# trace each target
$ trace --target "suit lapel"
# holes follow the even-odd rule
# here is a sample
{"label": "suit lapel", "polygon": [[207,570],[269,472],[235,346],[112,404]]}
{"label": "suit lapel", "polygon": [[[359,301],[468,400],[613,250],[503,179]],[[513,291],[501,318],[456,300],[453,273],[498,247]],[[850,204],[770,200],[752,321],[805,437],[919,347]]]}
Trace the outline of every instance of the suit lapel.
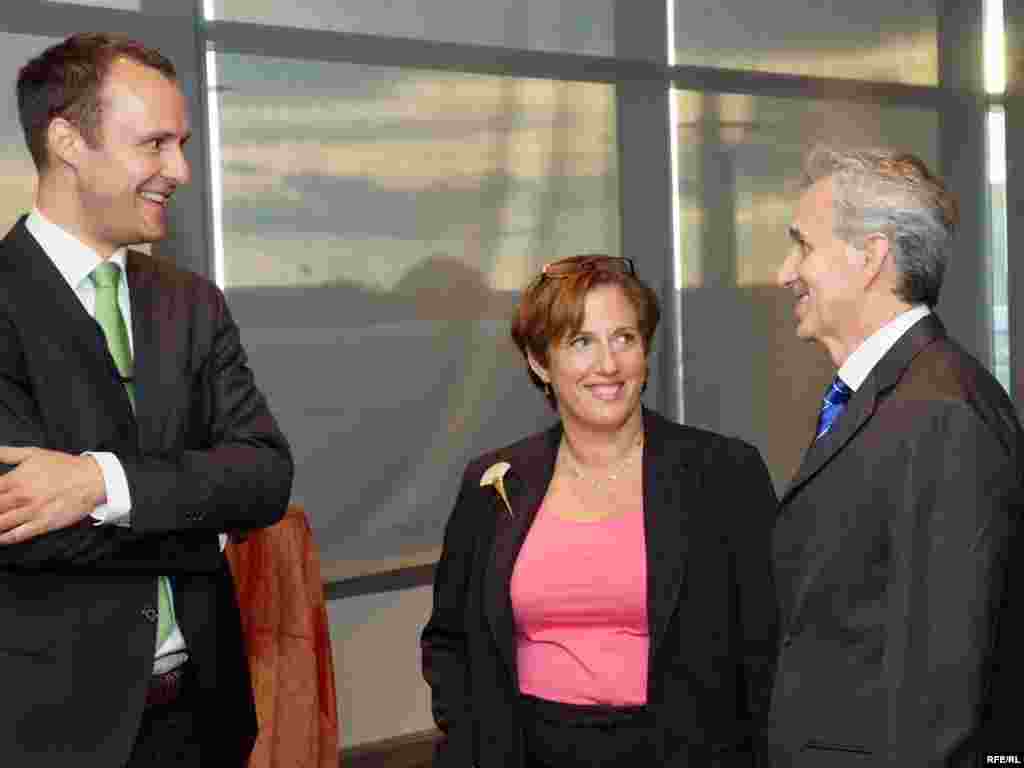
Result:
{"label": "suit lapel", "polygon": [[488,491],[492,499],[490,513],[496,517],[494,540],[485,578],[485,611],[495,642],[509,670],[512,680],[518,684],[515,660],[515,631],[509,591],[511,577],[517,557],[553,475],[556,456],[561,434],[561,426],[557,425],[519,445],[505,455],[497,454],[494,461],[507,461],[511,466],[505,477],[505,487],[512,510],[511,515],[497,493]]}
{"label": "suit lapel", "polygon": [[[158,361],[155,356],[162,354],[158,332],[159,325],[157,321],[159,294],[155,289],[156,283],[152,269],[148,268],[146,261],[149,257],[145,254],[130,250],[126,254],[127,279],[130,294],[133,349],[133,380],[135,391],[135,413],[139,424],[151,424],[151,420],[143,417],[154,411],[153,405],[159,382],[159,372]],[[140,434],[140,442],[144,436]]]}
{"label": "suit lapel", "polygon": [[875,411],[878,392],[876,383],[870,375],[853,396],[833,429],[821,438],[812,442],[796,475],[791,482],[783,496],[781,503],[785,504],[791,496],[823,467],[848,443]]}
{"label": "suit lapel", "polygon": [[[29,314],[36,323],[35,327],[48,331],[55,328],[62,337],[70,338],[72,347],[77,351],[84,351],[88,358],[102,360],[109,364],[102,371],[118,378],[116,365],[110,356],[101,328],[88,314],[80,301],[47,254],[25,227],[23,216],[5,240],[14,250],[17,256],[4,265],[28,284],[20,310]],[[45,295],[46,301],[38,300]]]}
{"label": "suit lapel", "polygon": [[680,441],[668,428],[669,423],[655,413],[644,410],[645,442],[643,457],[643,495],[647,568],[647,597],[650,640],[649,669],[654,669],[653,659],[665,637],[672,617],[676,609],[684,582],[688,557],[690,519],[689,510],[694,505],[704,503],[699,494],[702,481],[697,454],[698,446],[693,439]]}
{"label": "suit lapel", "polygon": [[[878,363],[851,400],[847,411],[840,417],[834,434],[825,436],[809,449],[803,465],[784,495],[780,504],[780,518],[775,535],[790,538],[790,531],[799,531],[802,538],[811,535],[833,536],[842,533],[828,524],[821,505],[826,502],[816,499],[801,507],[798,513],[788,505],[794,498],[820,472],[847,446],[872,418],[878,407],[891,392],[916,355],[929,344],[946,335],[940,320],[934,315],[928,315],[910,328]],[[802,559],[797,577],[792,583],[792,603],[784,609],[789,613],[782,620],[791,624],[800,614],[805,597],[827,560],[809,553]],[[827,552],[819,543],[814,549]],[[784,603],[789,595],[783,595]],[[776,539],[776,550],[780,542]],[[814,516],[811,521],[806,516]]]}
{"label": "suit lapel", "polygon": [[944,328],[937,316],[930,314],[915,323],[880,360],[850,400],[845,411],[838,420],[835,429],[811,444],[801,466],[783,495],[781,505],[785,505],[799,489],[803,486],[827,464],[849,443],[876,411],[879,403],[896,384],[915,356],[931,342],[946,335]]}
{"label": "suit lapel", "polygon": [[[24,320],[25,327],[32,328],[35,335],[33,343],[47,347],[55,366],[74,371],[76,380],[69,385],[93,385],[96,396],[102,397],[102,402],[94,403],[89,410],[107,419],[122,417],[132,419],[131,406],[100,326],[88,313],[49,257],[25,227],[23,217],[4,240],[9,257],[0,267],[11,274],[17,285],[23,286],[25,290],[13,292],[11,296]],[[83,434],[91,431],[83,425]]]}

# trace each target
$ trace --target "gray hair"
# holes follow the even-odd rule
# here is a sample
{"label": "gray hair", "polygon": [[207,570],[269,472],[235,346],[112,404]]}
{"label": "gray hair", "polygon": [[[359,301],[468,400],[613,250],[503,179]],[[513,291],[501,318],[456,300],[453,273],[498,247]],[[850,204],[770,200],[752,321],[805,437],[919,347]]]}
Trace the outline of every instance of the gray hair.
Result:
{"label": "gray hair", "polygon": [[824,178],[833,178],[834,235],[857,248],[862,248],[868,236],[879,232],[888,238],[896,267],[901,277],[895,293],[910,304],[923,303],[933,308],[937,302],[959,218],[957,200],[940,179],[929,171],[924,162],[912,154],[883,149],[847,149],[819,146],[811,150],[805,161],[803,184],[805,188]]}

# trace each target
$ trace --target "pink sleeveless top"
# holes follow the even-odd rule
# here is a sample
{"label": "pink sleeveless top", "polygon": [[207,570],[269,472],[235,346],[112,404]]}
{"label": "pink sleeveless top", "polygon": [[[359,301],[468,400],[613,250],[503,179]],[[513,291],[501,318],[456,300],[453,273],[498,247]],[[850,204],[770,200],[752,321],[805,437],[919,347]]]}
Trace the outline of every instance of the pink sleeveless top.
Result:
{"label": "pink sleeveless top", "polygon": [[646,704],[649,637],[647,609],[646,551],[642,508],[599,521],[583,522],[562,519],[542,505],[523,545],[513,571],[510,588],[515,625],[520,693],[567,703],[622,706]]}

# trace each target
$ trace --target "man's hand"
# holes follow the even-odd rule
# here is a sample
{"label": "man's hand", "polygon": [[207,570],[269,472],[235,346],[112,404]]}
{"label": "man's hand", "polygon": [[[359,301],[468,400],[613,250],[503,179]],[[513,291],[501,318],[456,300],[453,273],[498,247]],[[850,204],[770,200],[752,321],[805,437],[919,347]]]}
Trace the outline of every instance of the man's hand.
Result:
{"label": "man's hand", "polygon": [[103,475],[98,463],[88,455],[76,455],[38,448],[0,446],[0,463],[18,465],[0,478],[0,545],[8,545],[22,542],[52,531],[66,528],[79,522],[107,499]]}

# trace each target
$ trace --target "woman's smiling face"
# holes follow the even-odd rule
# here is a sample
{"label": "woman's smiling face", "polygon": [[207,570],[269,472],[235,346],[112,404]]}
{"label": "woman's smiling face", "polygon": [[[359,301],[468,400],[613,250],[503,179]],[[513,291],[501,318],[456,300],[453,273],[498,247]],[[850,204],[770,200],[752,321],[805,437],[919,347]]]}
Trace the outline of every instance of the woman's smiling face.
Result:
{"label": "woman's smiling face", "polygon": [[584,302],[584,317],[580,330],[550,344],[547,368],[531,357],[530,364],[535,373],[552,387],[563,424],[590,430],[620,428],[639,412],[641,392],[647,376],[646,352],[639,328],[637,311],[623,290],[617,284],[600,284],[589,291]]}

